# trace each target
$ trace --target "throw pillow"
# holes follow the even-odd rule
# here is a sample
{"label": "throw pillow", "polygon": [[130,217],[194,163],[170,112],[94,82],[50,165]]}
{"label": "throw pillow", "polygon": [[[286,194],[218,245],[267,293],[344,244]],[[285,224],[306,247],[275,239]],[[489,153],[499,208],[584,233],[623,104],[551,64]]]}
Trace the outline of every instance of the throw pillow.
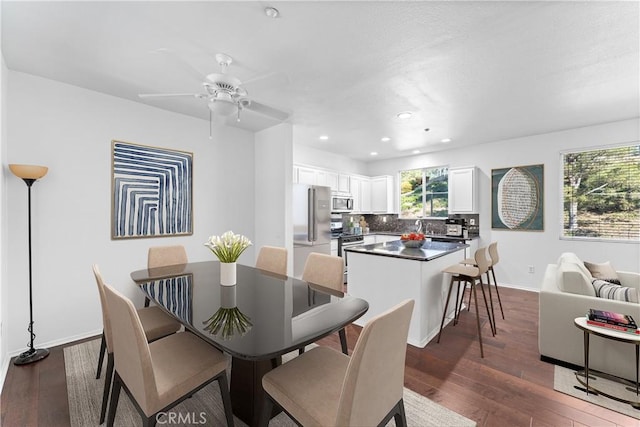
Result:
{"label": "throw pillow", "polygon": [[638,303],[638,293],[635,288],[625,287],[602,280],[598,279],[594,279],[592,283],[597,297],[628,302]]}
{"label": "throw pillow", "polygon": [[585,261],[584,263],[585,267],[589,270],[594,279],[598,279],[606,281],[614,284],[621,285],[621,283],[616,272],[610,264],[610,262],[608,261],[604,263],[590,263]]}

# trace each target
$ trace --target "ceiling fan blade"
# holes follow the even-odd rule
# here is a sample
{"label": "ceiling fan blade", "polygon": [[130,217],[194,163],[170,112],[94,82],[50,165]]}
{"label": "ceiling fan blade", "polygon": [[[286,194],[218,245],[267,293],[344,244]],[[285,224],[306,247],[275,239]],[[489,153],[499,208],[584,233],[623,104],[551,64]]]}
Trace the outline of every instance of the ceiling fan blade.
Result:
{"label": "ceiling fan blade", "polygon": [[251,100],[250,104],[244,106],[244,108],[275,119],[282,121],[286,120],[290,115],[289,113],[285,112],[258,102]]}
{"label": "ceiling fan blade", "polygon": [[208,96],[207,94],[187,93],[160,93],[158,94],[139,94],[137,95],[141,98],[152,98],[173,97],[187,97],[204,98]]}

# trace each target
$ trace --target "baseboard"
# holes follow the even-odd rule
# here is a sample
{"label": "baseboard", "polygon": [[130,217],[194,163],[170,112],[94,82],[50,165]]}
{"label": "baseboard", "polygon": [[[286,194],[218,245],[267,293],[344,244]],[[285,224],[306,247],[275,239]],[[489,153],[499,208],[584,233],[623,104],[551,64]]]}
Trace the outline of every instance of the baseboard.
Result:
{"label": "baseboard", "polygon": [[541,292],[540,291],[539,289],[535,289],[527,287],[524,287],[516,285],[505,283],[498,283],[499,287],[510,288],[519,290],[532,292],[537,293]]}
{"label": "baseboard", "polygon": [[[36,348],[49,348],[67,344],[75,341],[84,339],[96,336],[100,336],[102,333],[102,327],[101,329],[85,332],[80,334],[46,342],[42,343],[37,343]],[[9,360],[27,350],[27,347],[22,349],[13,351],[8,354],[8,358]]]}

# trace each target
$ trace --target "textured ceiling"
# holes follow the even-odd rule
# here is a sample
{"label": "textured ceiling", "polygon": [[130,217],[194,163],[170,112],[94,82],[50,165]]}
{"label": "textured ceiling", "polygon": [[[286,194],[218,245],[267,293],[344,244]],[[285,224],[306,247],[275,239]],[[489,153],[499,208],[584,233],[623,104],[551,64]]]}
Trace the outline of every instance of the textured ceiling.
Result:
{"label": "textured ceiling", "polygon": [[[246,83],[250,99],[291,113],[287,121],[294,125],[295,142],[334,152],[363,161],[409,155],[415,150],[423,152],[548,132],[640,116],[639,2],[570,2],[486,1],[452,2],[419,1],[401,2],[362,1],[266,2],[2,2],[2,49],[7,67],[192,116],[209,119],[205,101],[194,98],[139,99],[138,93],[201,92],[204,75],[220,71],[213,56],[221,51],[235,58],[228,72]],[[261,130],[279,122],[246,110],[239,124],[232,117],[226,124],[252,130]],[[268,4],[277,7],[282,15],[276,19],[267,18],[263,10]],[[413,117],[405,122],[395,117],[398,111],[414,111]],[[319,135],[329,135],[329,141],[319,141]],[[453,138],[449,145],[439,142],[444,138]],[[372,150],[380,153],[375,159],[368,155]],[[380,142],[382,136],[391,137],[390,142]]]}

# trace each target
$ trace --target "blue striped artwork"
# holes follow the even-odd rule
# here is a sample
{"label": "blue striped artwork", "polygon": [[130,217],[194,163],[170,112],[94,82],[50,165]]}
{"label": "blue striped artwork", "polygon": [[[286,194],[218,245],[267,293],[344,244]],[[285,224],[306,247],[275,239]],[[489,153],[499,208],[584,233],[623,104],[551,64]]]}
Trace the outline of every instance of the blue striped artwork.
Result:
{"label": "blue striped artwork", "polygon": [[180,319],[186,323],[192,324],[193,320],[193,279],[191,275],[182,276],[159,280],[143,284],[141,286],[143,290],[150,298],[150,299],[166,309]]}
{"label": "blue striped artwork", "polygon": [[118,141],[112,141],[113,149],[112,210],[112,239],[184,235],[192,235],[192,173],[193,153],[139,145]]}

